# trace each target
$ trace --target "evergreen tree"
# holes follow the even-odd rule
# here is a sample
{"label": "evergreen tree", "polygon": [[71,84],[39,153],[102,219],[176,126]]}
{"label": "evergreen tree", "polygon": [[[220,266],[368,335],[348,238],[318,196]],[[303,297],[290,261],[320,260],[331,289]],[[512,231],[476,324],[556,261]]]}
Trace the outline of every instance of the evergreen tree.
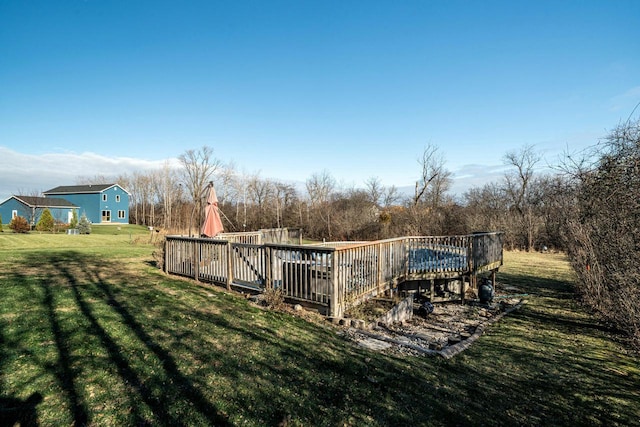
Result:
{"label": "evergreen tree", "polygon": [[79,221],[77,228],[79,233],[82,234],[90,234],[91,232],[91,224],[89,220],[87,218],[85,213],[83,213]]}
{"label": "evergreen tree", "polygon": [[41,231],[52,231],[54,226],[54,219],[49,209],[45,208],[42,213],[38,222],[36,226],[36,230]]}

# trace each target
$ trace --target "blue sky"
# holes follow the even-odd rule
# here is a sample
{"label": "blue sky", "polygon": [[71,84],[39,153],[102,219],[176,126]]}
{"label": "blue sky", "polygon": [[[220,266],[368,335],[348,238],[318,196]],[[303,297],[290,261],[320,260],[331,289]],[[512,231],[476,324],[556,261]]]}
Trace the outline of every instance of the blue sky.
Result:
{"label": "blue sky", "polygon": [[234,163],[240,171],[284,181],[304,181],[314,173],[326,170],[344,186],[361,186],[371,177],[379,177],[384,185],[411,186],[420,175],[417,160],[427,143],[438,146],[455,178],[455,192],[500,177],[503,153],[530,144],[535,145],[551,164],[563,150],[577,151],[594,143],[631,114],[640,97],[640,1],[626,1],[97,1],[93,0],[39,1],[0,0],[0,201],[15,193],[42,190],[75,182],[76,177],[128,173],[158,166],[188,150],[210,145],[220,160]]}

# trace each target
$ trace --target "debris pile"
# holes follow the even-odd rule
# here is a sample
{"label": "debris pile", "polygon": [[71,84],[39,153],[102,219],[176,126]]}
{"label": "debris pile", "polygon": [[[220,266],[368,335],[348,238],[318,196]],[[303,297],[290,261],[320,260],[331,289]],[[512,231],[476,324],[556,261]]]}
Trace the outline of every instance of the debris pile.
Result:
{"label": "debris pile", "polygon": [[[525,301],[520,297],[502,296],[494,302],[485,305],[473,300],[464,304],[454,302],[437,304],[432,304],[427,301],[414,304],[414,314],[410,319],[389,324],[373,318],[367,319],[344,319],[339,323],[346,327],[342,332],[344,336],[362,346],[377,351],[385,351],[403,355],[437,355],[447,358],[451,357],[470,346],[472,342],[482,334],[485,327],[496,321],[509,312],[519,308]],[[363,312],[377,312],[374,308]],[[367,304],[376,304],[375,300]]]}

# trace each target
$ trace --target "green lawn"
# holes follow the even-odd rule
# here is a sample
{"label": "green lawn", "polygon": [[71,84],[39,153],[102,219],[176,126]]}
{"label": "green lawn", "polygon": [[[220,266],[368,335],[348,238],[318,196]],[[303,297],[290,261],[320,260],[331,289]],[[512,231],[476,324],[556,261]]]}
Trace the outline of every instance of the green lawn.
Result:
{"label": "green lawn", "polygon": [[630,425],[640,423],[640,374],[638,358],[626,352],[618,337],[581,310],[571,297],[571,271],[561,255],[508,253],[497,281],[517,286],[529,295],[527,305],[492,326],[470,349],[451,360],[427,357],[402,359],[368,351],[344,340],[332,325],[310,323],[287,314],[272,312],[253,307],[241,296],[217,288],[163,275],[153,267],[149,232],[79,235],[0,234],[0,426],[36,419],[42,425],[278,425],[403,425]]}

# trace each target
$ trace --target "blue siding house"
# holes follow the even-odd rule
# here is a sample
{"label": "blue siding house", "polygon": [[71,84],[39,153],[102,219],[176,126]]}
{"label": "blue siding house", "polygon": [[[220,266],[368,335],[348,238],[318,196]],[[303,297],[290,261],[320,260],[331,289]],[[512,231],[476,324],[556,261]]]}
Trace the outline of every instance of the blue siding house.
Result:
{"label": "blue siding house", "polygon": [[0,214],[4,223],[9,223],[15,216],[20,216],[26,219],[33,227],[37,224],[43,211],[48,208],[56,222],[69,224],[72,218],[74,210],[79,210],[79,206],[72,203],[67,200],[42,197],[38,197],[15,195],[0,203]]}
{"label": "blue siding house", "polygon": [[85,214],[88,220],[95,224],[107,224],[111,223],[120,224],[129,224],[129,204],[130,194],[118,184],[94,184],[91,185],[60,186],[44,192],[45,198],[58,199],[64,199],[80,208],[78,218]]}

